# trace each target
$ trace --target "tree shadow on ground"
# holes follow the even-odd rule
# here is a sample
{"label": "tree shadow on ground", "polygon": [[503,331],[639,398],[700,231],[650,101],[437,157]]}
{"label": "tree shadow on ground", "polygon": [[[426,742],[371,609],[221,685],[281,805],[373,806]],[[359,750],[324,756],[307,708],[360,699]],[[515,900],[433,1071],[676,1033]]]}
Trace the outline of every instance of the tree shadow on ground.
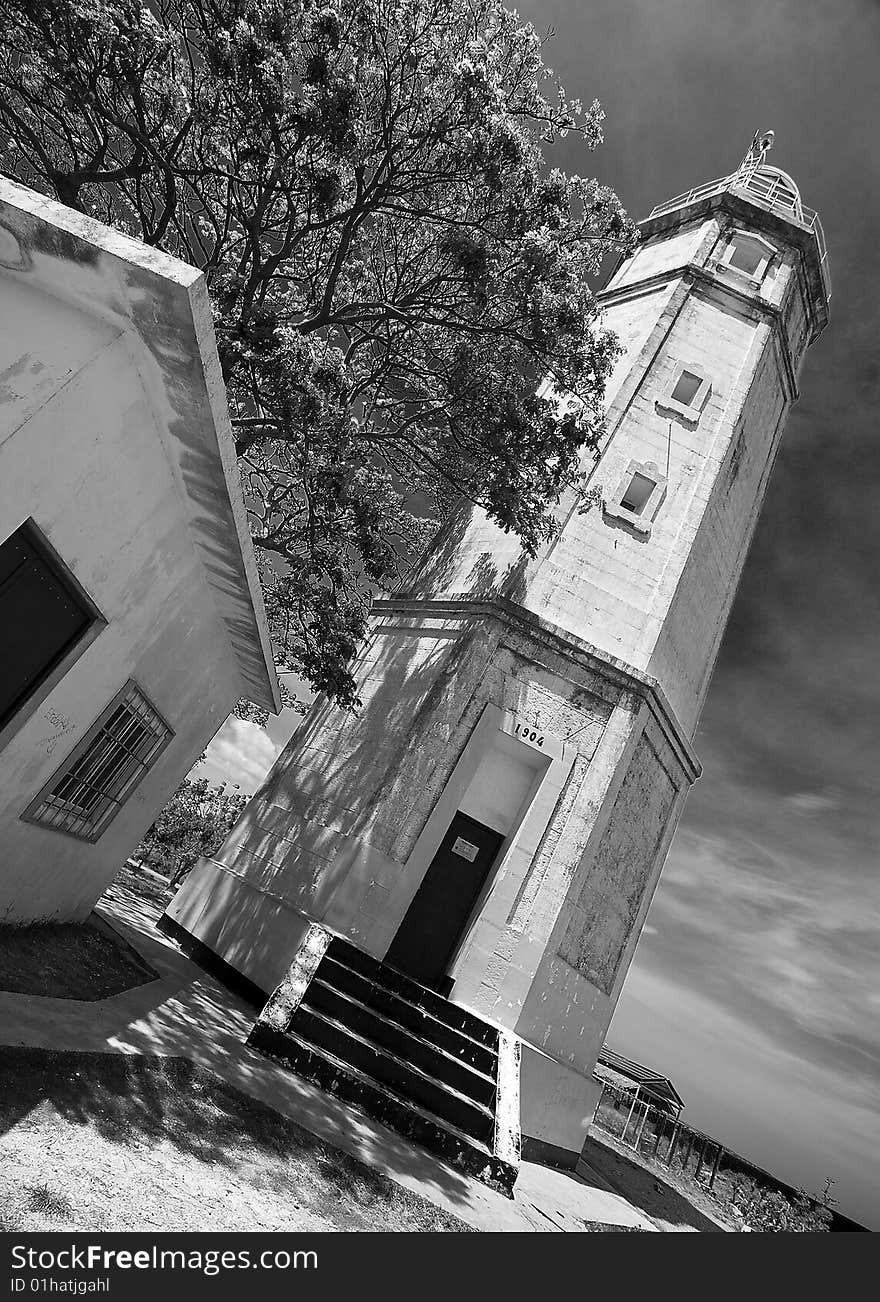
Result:
{"label": "tree shadow on ground", "polygon": [[[238,1091],[190,1061],[181,1058],[57,1051],[8,1047],[0,1061],[0,1122],[5,1132],[38,1109],[50,1108],[62,1121],[96,1131],[104,1140],[123,1147],[144,1163],[144,1175],[149,1174],[149,1150],[170,1144],[182,1155],[210,1165],[222,1164],[250,1185],[332,1217],[338,1202],[341,1228],[382,1229],[382,1224],[351,1224],[352,1216],[387,1209],[390,1215],[389,1229],[411,1228],[462,1231],[471,1229],[457,1218],[396,1185],[389,1177],[327,1144],[290,1119]],[[52,1192],[55,1198],[63,1198],[63,1188]]]}
{"label": "tree shadow on ground", "polygon": [[[77,1124],[93,1127],[112,1142],[157,1145],[168,1139],[182,1153],[205,1161],[235,1165],[241,1159],[240,1133],[251,1119],[259,1136],[250,1153],[286,1151],[303,1180],[323,1165],[367,1203],[392,1179],[415,1178],[429,1197],[433,1189],[456,1204],[467,1204],[470,1182],[436,1158],[245,1045],[257,1012],[206,974],[154,932],[160,904],[143,896],[135,873],[111,886],[101,902],[102,919],[158,973],[158,979],[114,999],[87,1005],[71,1001],[69,1011],[54,1000],[29,999],[19,1006],[16,996],[6,996],[3,1010],[7,1042],[34,1045],[27,1073],[11,1066],[11,1053],[24,1054],[26,1049],[7,1050],[0,1066],[0,1133],[10,1130],[41,1104]],[[250,1164],[253,1182],[286,1179],[278,1164]]]}

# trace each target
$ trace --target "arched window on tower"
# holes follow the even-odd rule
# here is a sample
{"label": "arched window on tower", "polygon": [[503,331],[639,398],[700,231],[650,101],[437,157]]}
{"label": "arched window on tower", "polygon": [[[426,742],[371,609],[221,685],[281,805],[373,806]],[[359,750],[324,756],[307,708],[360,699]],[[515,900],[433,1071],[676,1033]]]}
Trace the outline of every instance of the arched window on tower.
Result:
{"label": "arched window on tower", "polygon": [[778,255],[778,250],[764,238],[752,232],[735,228],[724,241],[716,266],[737,272],[754,286],[761,285]]}

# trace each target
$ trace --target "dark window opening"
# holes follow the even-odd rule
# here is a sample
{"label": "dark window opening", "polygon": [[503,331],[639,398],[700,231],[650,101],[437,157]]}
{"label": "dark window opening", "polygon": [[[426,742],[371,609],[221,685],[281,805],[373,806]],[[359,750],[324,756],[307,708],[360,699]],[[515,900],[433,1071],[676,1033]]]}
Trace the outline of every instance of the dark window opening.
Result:
{"label": "dark window opening", "polygon": [[767,256],[762,248],[753,242],[745,239],[738,239],[733,242],[732,251],[728,260],[728,265],[750,276],[755,276],[761,264]]}
{"label": "dark window opening", "polygon": [[702,386],[703,382],[701,378],[685,370],[680,375],[671,394],[672,399],[684,406],[691,406],[696,398],[698,393]]}
{"label": "dark window opening", "polygon": [[74,584],[41,545],[34,529],[26,523],[0,545],[0,710],[0,728],[10,720],[93,623],[95,615],[78,593]]}
{"label": "dark window opening", "polygon": [[643,474],[635,472],[621,500],[621,505],[634,514],[638,515],[642,513],[656,486],[655,482]]}
{"label": "dark window opening", "polygon": [[145,775],[172,736],[171,731],[135,685],[131,683],[101,718],[84,745],[53,779],[48,789],[28,812],[28,817],[45,826],[88,840],[95,840],[115,815],[134,788]]}

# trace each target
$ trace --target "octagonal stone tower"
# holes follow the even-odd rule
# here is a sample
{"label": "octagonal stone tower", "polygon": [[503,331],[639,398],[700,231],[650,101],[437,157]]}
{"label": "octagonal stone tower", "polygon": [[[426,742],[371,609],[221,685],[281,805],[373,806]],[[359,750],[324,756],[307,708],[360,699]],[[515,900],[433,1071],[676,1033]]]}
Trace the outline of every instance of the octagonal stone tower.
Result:
{"label": "octagonal stone tower", "polygon": [[356,671],[363,707],[355,717],[318,700],[216,858],[196,867],[166,915],[165,928],[194,939],[264,993],[275,989],[317,925],[507,1033],[522,1044],[521,1132],[562,1154],[579,1152],[600,1089],[592,1073],[689,787],[700,771],[691,742],[806,350],[826,324],[830,293],[822,229],[789,177],[764,162],[771,137],[758,137],[734,174],[661,204],[641,225],[640,247],[620,264],[601,296],[604,318],[626,350],[607,386],[607,434],[585,491],[560,503],[556,538],[531,560],[481,512],[459,514],[440,534],[410,589],[375,603],[372,630]]}

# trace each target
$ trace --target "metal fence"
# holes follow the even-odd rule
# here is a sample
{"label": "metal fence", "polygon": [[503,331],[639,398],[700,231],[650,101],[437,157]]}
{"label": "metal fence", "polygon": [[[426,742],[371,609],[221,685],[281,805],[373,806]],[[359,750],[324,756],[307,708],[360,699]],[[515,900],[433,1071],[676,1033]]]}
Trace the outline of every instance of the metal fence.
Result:
{"label": "metal fence", "polygon": [[687,1126],[674,1116],[644,1099],[637,1091],[630,1091],[606,1084],[595,1113],[594,1125],[627,1147],[650,1156],[652,1160],[674,1171],[686,1172],[690,1178],[710,1189],[714,1186],[726,1149],[717,1141]]}

